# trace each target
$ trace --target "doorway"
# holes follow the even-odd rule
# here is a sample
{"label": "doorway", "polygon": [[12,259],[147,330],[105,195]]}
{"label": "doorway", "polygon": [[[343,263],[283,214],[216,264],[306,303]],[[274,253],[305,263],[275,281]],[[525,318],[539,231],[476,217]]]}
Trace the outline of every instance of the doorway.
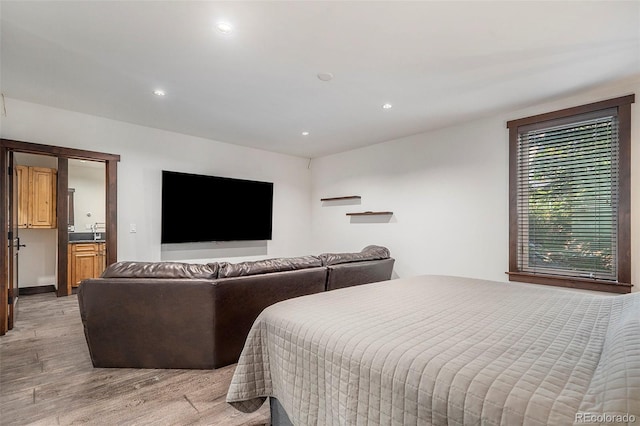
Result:
{"label": "doorway", "polygon": [[77,291],[79,283],[84,279],[99,277],[106,267],[105,256],[106,226],[105,192],[106,188],[104,163],[94,161],[70,159],[68,170],[68,222],[69,240],[68,251],[68,291]]}
{"label": "doorway", "polygon": [[[68,276],[68,256],[67,249],[69,241],[68,223],[69,213],[68,195],[69,181],[69,159],[99,162],[104,164],[105,194],[105,218],[104,222],[105,238],[104,243],[105,251],[104,256],[106,265],[115,263],[117,259],[117,164],[120,160],[120,155],[39,144],[5,139],[0,139],[0,167],[3,171],[0,175],[0,187],[3,195],[0,200],[0,230],[5,237],[9,235],[9,200],[14,191],[10,186],[9,171],[9,157],[17,153],[33,154],[54,157],[57,161],[56,194],[55,198],[57,259],[57,296],[68,296],[71,292]],[[0,270],[0,335],[4,335],[9,329],[9,324],[14,322],[12,317],[10,322],[9,315],[16,316],[18,295],[10,294],[9,257],[12,252],[6,242],[0,245],[0,257],[3,261]],[[8,303],[12,303],[11,310]]]}
{"label": "doorway", "polygon": [[30,154],[19,152],[13,152],[15,161],[13,165],[16,169],[18,177],[14,195],[17,199],[18,209],[18,224],[16,232],[19,243],[15,249],[19,259],[17,272],[19,292],[16,296],[28,293],[51,291],[56,291],[57,245],[57,222],[55,216],[55,190],[58,165],[57,158],[52,156]]}

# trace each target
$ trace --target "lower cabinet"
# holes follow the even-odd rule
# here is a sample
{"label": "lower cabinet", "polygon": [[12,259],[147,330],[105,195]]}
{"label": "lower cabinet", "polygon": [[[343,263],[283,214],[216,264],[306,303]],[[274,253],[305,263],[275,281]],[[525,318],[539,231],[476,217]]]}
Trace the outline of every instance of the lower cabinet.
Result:
{"label": "lower cabinet", "polygon": [[77,287],[83,279],[99,277],[105,268],[105,242],[97,242],[95,243],[71,243],[68,247],[68,278],[70,287]]}

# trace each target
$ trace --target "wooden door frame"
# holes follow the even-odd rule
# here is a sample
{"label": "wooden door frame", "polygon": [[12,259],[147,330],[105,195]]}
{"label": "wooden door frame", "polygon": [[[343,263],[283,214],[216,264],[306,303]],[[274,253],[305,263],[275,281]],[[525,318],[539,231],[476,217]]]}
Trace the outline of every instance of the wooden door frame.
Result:
{"label": "wooden door frame", "polygon": [[3,148],[0,151],[0,166],[1,170],[0,177],[0,188],[5,195],[1,196],[0,215],[0,226],[2,229],[2,239],[0,245],[0,259],[2,263],[2,267],[0,267],[0,335],[5,334],[8,329],[8,286],[9,282],[8,271],[8,257],[9,253],[7,245],[5,242],[8,237],[8,206],[9,202],[8,179],[8,151]]}
{"label": "wooden door frame", "polygon": [[[66,296],[72,293],[68,285],[67,269],[68,259],[68,233],[67,222],[68,208],[67,201],[68,179],[68,159],[76,159],[101,162],[105,163],[106,209],[105,225],[106,235],[105,245],[106,249],[106,266],[117,262],[117,164],[120,160],[120,155],[33,143],[0,138],[0,188],[7,189],[8,181],[6,172],[8,165],[8,155],[9,151],[57,157],[58,161],[58,172],[56,198],[57,228],[57,249],[58,253],[57,272],[57,296]],[[8,245],[3,242],[0,246],[0,257],[4,266],[0,268],[0,335],[4,335],[7,331],[8,307],[8,266],[6,261],[8,254]],[[0,231],[4,241],[8,233],[8,192],[0,198]]]}

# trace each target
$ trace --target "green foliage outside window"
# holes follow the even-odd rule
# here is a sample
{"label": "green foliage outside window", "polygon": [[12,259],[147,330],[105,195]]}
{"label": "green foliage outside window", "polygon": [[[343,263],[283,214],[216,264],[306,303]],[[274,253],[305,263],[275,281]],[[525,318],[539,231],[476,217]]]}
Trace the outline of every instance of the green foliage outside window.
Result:
{"label": "green foliage outside window", "polygon": [[520,174],[526,177],[523,188],[527,196],[519,199],[525,204],[528,235],[527,248],[528,254],[525,258],[528,262],[524,269],[540,270],[545,269],[557,273],[583,274],[589,276],[615,277],[616,222],[617,172],[616,150],[611,148],[615,131],[614,116],[559,128],[538,130],[521,135],[521,143],[527,144],[526,157],[522,158]]}

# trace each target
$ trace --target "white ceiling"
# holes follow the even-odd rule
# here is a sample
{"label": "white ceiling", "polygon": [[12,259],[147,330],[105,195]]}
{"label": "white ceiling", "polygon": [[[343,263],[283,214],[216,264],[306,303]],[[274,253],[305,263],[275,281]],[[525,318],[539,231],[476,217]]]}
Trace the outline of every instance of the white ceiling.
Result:
{"label": "white ceiling", "polygon": [[[567,2],[475,1],[466,2],[332,1],[247,2],[243,1],[4,1],[0,2],[1,28],[1,91],[9,97],[211,139],[306,157],[316,157],[414,134],[494,113],[546,101],[597,85],[640,75],[640,1]],[[233,23],[234,33],[224,36],[212,28],[219,19]],[[332,72],[335,78],[329,82],[319,81],[317,73]],[[151,94],[158,87],[168,94],[162,98]],[[390,110],[380,108],[386,102],[394,104]]]}

